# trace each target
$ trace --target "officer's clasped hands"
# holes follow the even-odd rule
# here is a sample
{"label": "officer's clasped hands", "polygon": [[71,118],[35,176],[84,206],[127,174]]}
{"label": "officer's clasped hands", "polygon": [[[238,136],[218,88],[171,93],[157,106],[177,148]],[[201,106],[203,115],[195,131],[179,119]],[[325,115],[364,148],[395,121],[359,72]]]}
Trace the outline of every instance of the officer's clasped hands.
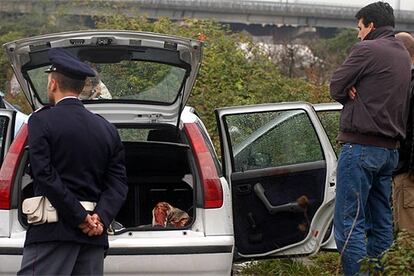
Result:
{"label": "officer's clasped hands", "polygon": [[80,224],[79,227],[82,231],[83,233],[88,235],[89,236],[98,236],[103,234],[104,228],[104,227],[98,215],[97,214],[93,214],[93,215],[88,214],[85,218],[85,219],[84,223]]}

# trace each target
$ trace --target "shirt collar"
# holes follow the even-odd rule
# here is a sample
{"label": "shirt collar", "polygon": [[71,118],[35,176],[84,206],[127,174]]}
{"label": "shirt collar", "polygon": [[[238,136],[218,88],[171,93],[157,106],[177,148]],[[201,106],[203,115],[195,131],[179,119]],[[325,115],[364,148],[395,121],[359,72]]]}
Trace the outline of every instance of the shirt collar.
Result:
{"label": "shirt collar", "polygon": [[55,103],[56,106],[59,102],[60,102],[66,99],[78,99],[78,97],[74,96],[66,96],[62,98]]}
{"label": "shirt collar", "polygon": [[391,26],[381,26],[383,27],[379,27],[372,31],[368,33],[364,39],[365,40],[372,40],[387,37],[394,36],[394,28]]}

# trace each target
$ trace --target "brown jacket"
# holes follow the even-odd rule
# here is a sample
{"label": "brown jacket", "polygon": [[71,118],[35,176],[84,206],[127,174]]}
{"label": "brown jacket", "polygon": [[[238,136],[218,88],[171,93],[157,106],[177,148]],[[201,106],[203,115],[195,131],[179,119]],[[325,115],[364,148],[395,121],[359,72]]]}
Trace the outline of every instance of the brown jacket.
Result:
{"label": "brown jacket", "polygon": [[[350,54],[345,61],[334,73],[331,79],[330,90],[332,98],[343,104],[340,121],[340,132],[338,138],[339,142],[346,142],[370,145],[388,148],[396,148],[399,140],[405,137],[406,123],[408,114],[409,94],[411,75],[411,62],[410,57],[403,44],[395,38],[393,27],[380,27],[368,34],[364,41],[357,43],[352,49]],[[356,87],[357,95],[354,100],[349,98],[348,91],[352,86]]]}

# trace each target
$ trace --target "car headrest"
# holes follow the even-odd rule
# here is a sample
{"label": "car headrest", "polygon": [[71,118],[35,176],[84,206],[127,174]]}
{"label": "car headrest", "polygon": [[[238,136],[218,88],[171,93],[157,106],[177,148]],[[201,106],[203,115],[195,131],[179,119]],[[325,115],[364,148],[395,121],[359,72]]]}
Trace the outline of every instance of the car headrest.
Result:
{"label": "car headrest", "polygon": [[162,128],[158,129],[154,129],[150,130],[147,137],[147,141],[156,141],[169,142],[173,142],[175,143],[179,141],[178,137],[178,133],[177,133],[175,128]]}

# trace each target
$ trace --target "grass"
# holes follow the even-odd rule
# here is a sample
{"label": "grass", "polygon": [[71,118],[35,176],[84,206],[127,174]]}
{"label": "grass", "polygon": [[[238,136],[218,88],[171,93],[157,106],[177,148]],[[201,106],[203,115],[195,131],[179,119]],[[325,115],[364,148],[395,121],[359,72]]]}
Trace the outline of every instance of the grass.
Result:
{"label": "grass", "polygon": [[[320,253],[308,258],[295,258],[255,261],[246,263],[240,271],[234,273],[234,275],[297,275],[299,276],[310,275],[314,276],[341,275],[340,264],[340,258],[339,253],[318,252]],[[368,272],[372,275],[385,276],[407,276],[414,275],[414,233],[410,233],[405,231],[400,231],[396,236],[393,245],[378,259],[365,258],[362,262],[361,267],[362,272]]]}
{"label": "grass", "polygon": [[247,263],[241,271],[234,275],[294,275],[303,276],[311,275],[315,276],[319,275],[323,276],[332,275],[340,275],[340,268],[339,253],[334,253],[320,252],[314,256],[307,258],[282,259],[254,261]]}

